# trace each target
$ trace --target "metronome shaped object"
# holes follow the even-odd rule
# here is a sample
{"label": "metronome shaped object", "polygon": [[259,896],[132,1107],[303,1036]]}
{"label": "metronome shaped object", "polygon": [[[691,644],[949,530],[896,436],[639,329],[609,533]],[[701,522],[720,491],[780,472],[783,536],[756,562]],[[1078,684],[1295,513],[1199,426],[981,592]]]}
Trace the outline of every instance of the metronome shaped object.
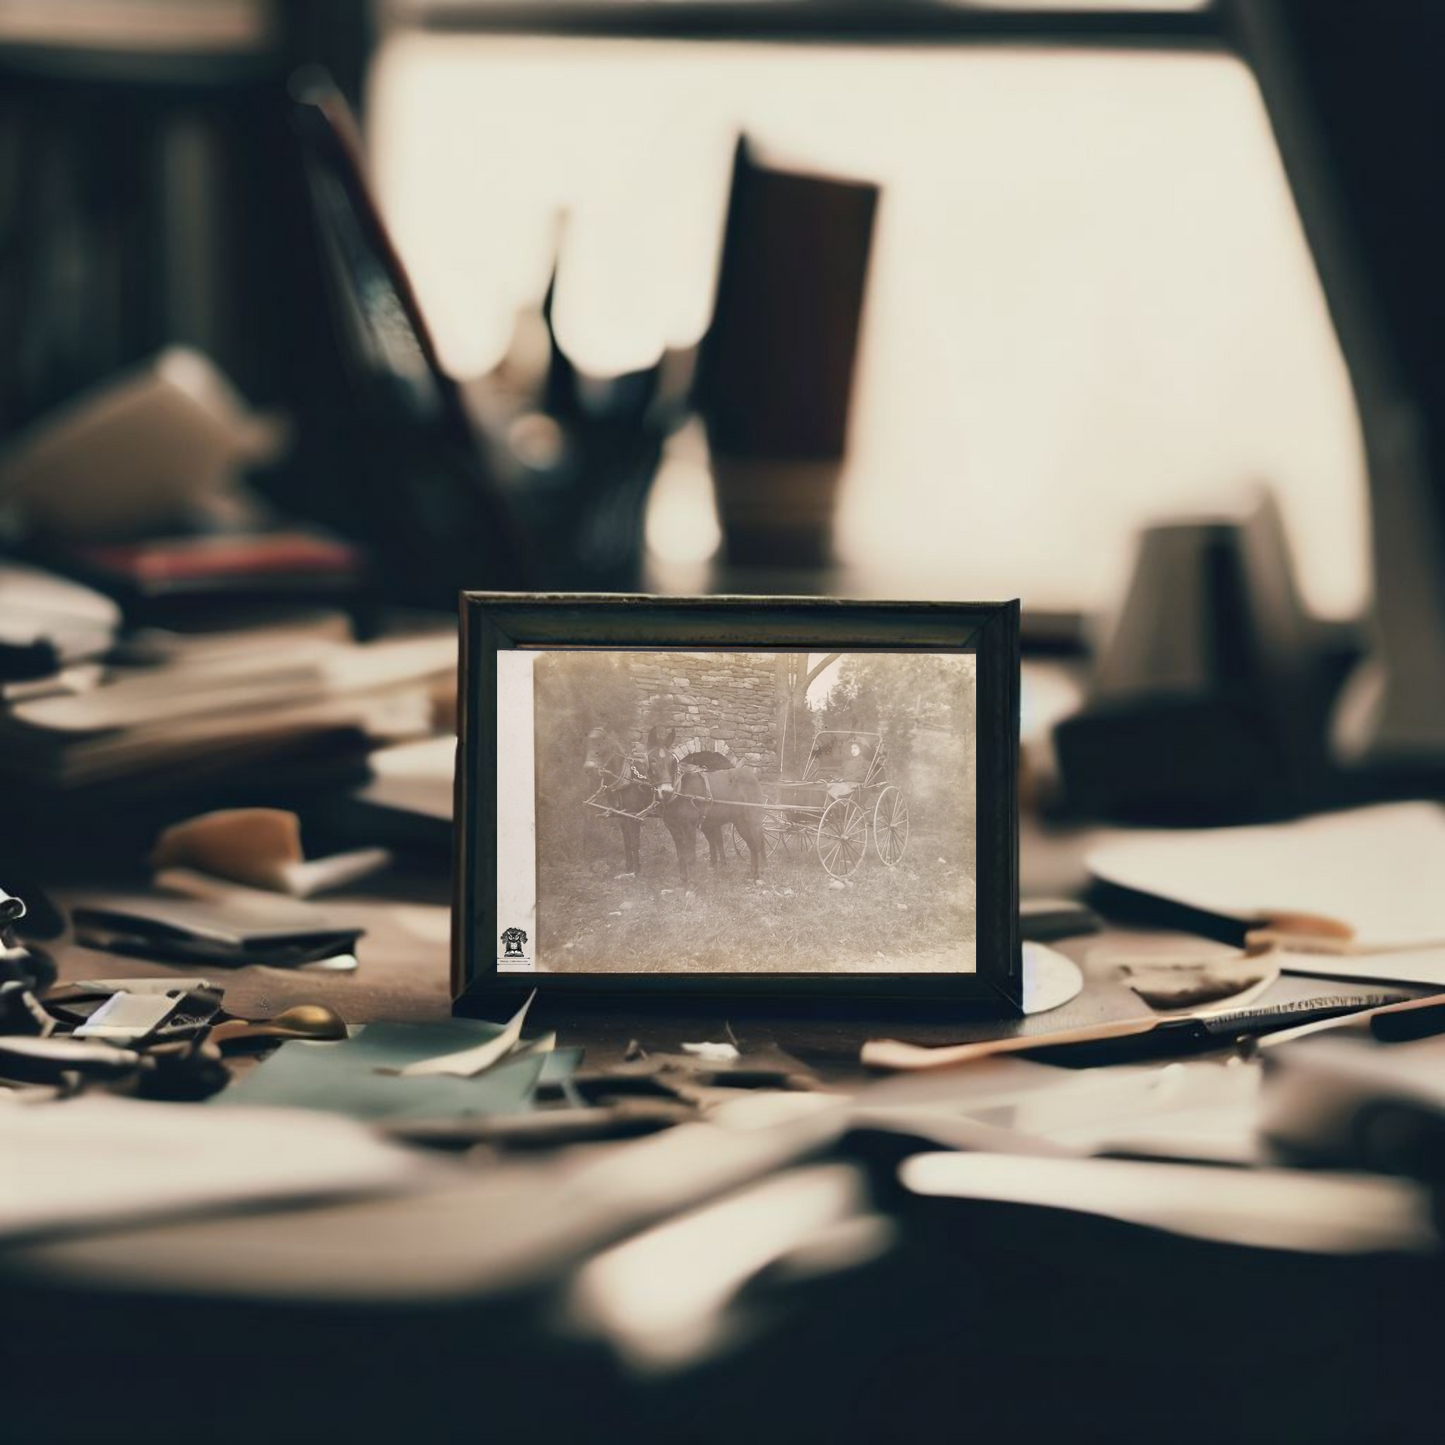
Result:
{"label": "metronome shaped object", "polygon": [[1122,608],[1102,648],[1086,707],[1056,729],[1055,741],[1067,805],[1076,814],[1156,822],[1201,824],[1244,821],[1288,814],[1319,799],[1326,763],[1319,637],[1300,601],[1278,506],[1267,493],[1244,518],[1177,521],[1152,526],[1141,534],[1135,568]]}

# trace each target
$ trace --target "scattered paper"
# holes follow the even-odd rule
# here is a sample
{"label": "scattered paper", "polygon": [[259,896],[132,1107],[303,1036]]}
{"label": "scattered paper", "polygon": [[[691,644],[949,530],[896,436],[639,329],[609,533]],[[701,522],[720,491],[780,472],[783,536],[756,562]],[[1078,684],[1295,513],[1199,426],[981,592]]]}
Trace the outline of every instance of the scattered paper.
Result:
{"label": "scattered paper", "polygon": [[206,879],[179,869],[180,877],[167,873],[156,881],[193,883],[183,895],[142,892],[95,899],[74,911],[77,923],[120,929],[130,924],[168,936],[180,935],[242,949],[250,947],[261,953],[267,944],[294,939],[322,938],[332,934],[355,938],[361,930],[350,928],[312,904],[218,879]]}
{"label": "scattered paper", "polygon": [[364,1119],[441,1118],[517,1113],[530,1109],[538,1084],[568,1080],[581,1061],[581,1049],[565,1049],[511,1056],[474,1078],[461,1078],[444,1074],[406,1076],[406,1065],[456,1051],[462,1044],[497,1038],[501,1026],[481,1021],[456,1019],[435,1023],[365,1025],[346,1040],[335,1042],[289,1042],[204,1107],[255,1105],[326,1110]]}
{"label": "scattered paper", "polygon": [[546,1055],[556,1052],[558,1047],[558,1037],[554,1030],[530,1040],[520,1041],[510,1057],[519,1058],[534,1055]]}
{"label": "scattered paper", "polygon": [[347,1120],[235,1108],[223,1116],[194,1106],[86,1097],[41,1108],[0,1109],[0,1155],[7,1163],[0,1180],[0,1237],[53,1234],[234,1208],[239,1211],[266,1202],[390,1192],[428,1175],[425,1164]]}
{"label": "scattered paper", "polygon": [[[339,953],[325,958],[313,959],[301,964],[286,966],[290,971],[298,970],[325,972],[356,972],[359,966],[356,956],[351,953]],[[270,966],[262,959],[259,966]]]}
{"label": "scattered paper", "polygon": [[731,1042],[705,1042],[683,1042],[680,1046],[684,1053],[709,1062],[733,1062],[741,1057],[738,1049]]}
{"label": "scattered paper", "polygon": [[86,1021],[75,1029],[73,1036],[77,1038],[98,1039],[119,1043],[132,1043],[147,1038],[165,1023],[180,1005],[183,997],[182,992],[173,988],[167,993],[120,991],[115,993],[91,1014]]}
{"label": "scattered paper", "polygon": [[[925,1046],[894,1040],[869,1040],[862,1046],[861,1061],[867,1066],[886,1070],[905,1071],[950,1068],[997,1056],[1045,1049],[1060,1045],[1101,1043],[1149,1033],[1165,1024],[1226,1018],[1248,1009],[1273,983],[1279,974],[1273,969],[1246,988],[1206,1008],[1152,1011],[1137,1017],[1091,1023],[1044,1033],[1018,1033],[953,1045]],[[1316,1004],[1341,1004],[1360,1009],[1385,1000],[1380,997],[1347,998],[1332,996],[1312,1001]],[[1263,1012],[1276,1013],[1288,1005],[1277,1005]]]}
{"label": "scattered paper", "polygon": [[522,1006],[495,1037],[473,1047],[427,1059],[416,1060],[399,1071],[404,1077],[445,1075],[462,1078],[474,1077],[501,1061],[518,1045],[527,1013],[536,997],[535,989]]}
{"label": "scattered paper", "polygon": [[287,865],[276,872],[278,890],[299,898],[306,898],[348,886],[389,866],[393,857],[386,848],[373,847],[352,850]]}
{"label": "scattered paper", "polygon": [[853,1126],[901,1133],[945,1147],[1000,1153],[1070,1156],[1110,1153],[1248,1165],[1262,1162],[1255,1117],[1262,1069],[1256,1061],[1177,1060],[1163,1065],[1124,1064],[1072,1071],[1018,1058],[999,1057],[956,1072],[899,1074],[867,1088],[843,1103]]}
{"label": "scattered paper", "polygon": [[178,665],[123,671],[105,686],[79,696],[64,695],[16,705],[17,718],[35,728],[82,734],[146,727],[164,719],[171,724],[237,716],[254,709],[295,707],[337,701],[423,682],[455,670],[457,642],[452,632],[353,644],[303,638],[281,658],[234,655]]}
{"label": "scattered paper", "polygon": [[565,1303],[572,1327],[607,1339],[636,1369],[655,1370],[682,1367],[704,1357],[726,1330],[730,1300],[765,1269],[828,1241],[833,1265],[874,1257],[893,1243],[893,1229],[869,1208],[865,1178],[857,1167],[843,1163],[789,1170],[667,1221],[591,1258],[578,1273]]}
{"label": "scattered paper", "polygon": [[216,879],[206,879],[187,896],[151,892],[100,898],[72,911],[77,941],[83,946],[160,961],[204,966],[237,967],[249,964],[351,971],[357,966],[353,948],[363,929],[342,926],[311,903]]}
{"label": "scattered paper", "polygon": [[1432,802],[1385,805],[1313,817],[1278,825],[1128,834],[1095,850],[1088,859],[1089,872],[1104,882],[1261,928],[1293,922],[1287,932],[1336,930],[1365,949],[1445,944],[1445,895],[1434,883],[1445,870],[1445,810]]}
{"label": "scattered paper", "polygon": [[1101,1216],[1227,1244],[1316,1253],[1434,1252],[1437,1238],[1431,1219],[1429,1190],[1404,1179],[1272,1169],[1229,1169],[1200,1165],[951,1152],[920,1154],[904,1161],[899,1175],[906,1188],[926,1196],[1023,1204]]}

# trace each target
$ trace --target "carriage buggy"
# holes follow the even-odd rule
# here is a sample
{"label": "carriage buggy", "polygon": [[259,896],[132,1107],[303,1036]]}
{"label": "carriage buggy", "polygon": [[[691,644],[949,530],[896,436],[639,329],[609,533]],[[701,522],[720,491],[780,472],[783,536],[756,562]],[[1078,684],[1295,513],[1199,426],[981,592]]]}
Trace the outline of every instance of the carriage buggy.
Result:
{"label": "carriage buggy", "polygon": [[764,792],[768,807],[764,825],[767,857],[772,858],[779,852],[815,850],[826,871],[835,878],[845,879],[858,869],[867,851],[870,834],[878,857],[888,868],[896,867],[904,856],[909,836],[909,810],[904,792],[888,779],[886,753],[880,733],[830,730],[816,734],[802,778],[764,783]]}
{"label": "carriage buggy", "polygon": [[[802,779],[763,782],[759,801],[729,800],[726,808],[756,810],[762,816],[762,839],[767,857],[814,850],[830,876],[844,880],[856,871],[866,854],[870,833],[879,859],[891,869],[902,860],[909,838],[909,808],[902,790],[888,779],[886,754],[880,733],[826,730],[815,735]],[[586,766],[598,779],[598,787],[584,806],[623,824],[629,872],[639,867],[638,836],[642,822],[659,814],[665,795],[649,778],[647,749],[628,749],[599,726],[589,734]],[[714,769],[730,770],[736,765],[723,743],[705,751],[698,738],[672,748],[671,732],[656,755],[666,761],[668,748],[682,770],[702,775],[709,801],[714,793],[705,776]],[[740,857],[750,852],[739,831],[725,823]],[[659,743],[655,728],[648,746]]]}

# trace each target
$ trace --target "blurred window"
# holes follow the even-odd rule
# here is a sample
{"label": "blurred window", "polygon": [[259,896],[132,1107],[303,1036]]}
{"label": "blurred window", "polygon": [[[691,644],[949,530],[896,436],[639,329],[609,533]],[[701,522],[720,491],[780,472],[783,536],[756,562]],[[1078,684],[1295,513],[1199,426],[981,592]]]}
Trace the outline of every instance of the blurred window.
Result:
{"label": "blurred window", "polygon": [[384,43],[372,75],[368,115],[378,186],[449,366],[464,377],[484,374],[504,355],[518,310],[535,305],[545,288],[559,234],[565,237],[555,305],[560,340],[579,367],[607,375],[651,364],[662,346],[695,342],[709,319],[733,138],[744,129],[768,162],[875,180],[883,184],[852,415],[839,544],[879,593],[1014,596],[1040,608],[1099,607],[1123,584],[1133,529],[1158,515],[1229,510],[1256,483],[1274,487],[1286,513],[1308,603],[1327,616],[1357,611],[1368,589],[1363,457],[1348,379],[1255,82],[1239,61],[1210,51],[484,35],[395,30]]}

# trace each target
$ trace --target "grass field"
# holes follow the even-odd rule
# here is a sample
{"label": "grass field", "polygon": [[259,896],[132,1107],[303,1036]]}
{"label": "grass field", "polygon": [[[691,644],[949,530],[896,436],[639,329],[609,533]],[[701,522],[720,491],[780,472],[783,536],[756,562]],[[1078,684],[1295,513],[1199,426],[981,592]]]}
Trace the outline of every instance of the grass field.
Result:
{"label": "grass field", "polygon": [[845,885],[835,888],[813,849],[798,840],[763,863],[761,884],[752,884],[745,850],[740,858],[729,843],[724,866],[709,868],[706,841],[699,836],[691,891],[681,886],[673,841],[660,820],[643,826],[640,875],[620,878],[623,850],[616,822],[602,818],[574,829],[565,846],[545,850],[539,864],[537,957],[546,970],[589,972],[943,972],[973,967],[975,854],[972,802],[960,796],[955,739],[939,737],[915,761],[908,791],[911,815],[908,848],[897,868],[885,867],[872,847]]}

